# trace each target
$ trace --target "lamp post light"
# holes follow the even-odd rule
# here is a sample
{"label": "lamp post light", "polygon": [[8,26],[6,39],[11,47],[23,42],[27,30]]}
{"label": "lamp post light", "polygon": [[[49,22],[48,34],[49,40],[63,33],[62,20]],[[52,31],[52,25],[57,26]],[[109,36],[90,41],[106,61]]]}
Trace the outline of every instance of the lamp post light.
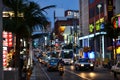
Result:
{"label": "lamp post light", "polygon": [[100,22],[100,13],[102,5],[100,4],[97,5],[97,6],[99,10],[99,24]]}

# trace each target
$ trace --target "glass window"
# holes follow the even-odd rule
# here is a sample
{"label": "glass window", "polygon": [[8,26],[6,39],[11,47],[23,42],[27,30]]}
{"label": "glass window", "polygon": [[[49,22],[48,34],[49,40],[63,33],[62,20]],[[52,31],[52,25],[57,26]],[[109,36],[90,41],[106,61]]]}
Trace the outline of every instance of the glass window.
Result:
{"label": "glass window", "polygon": [[94,8],[91,8],[89,11],[89,18],[95,17],[94,16]]}
{"label": "glass window", "polygon": [[79,59],[79,62],[89,62],[89,59]]}
{"label": "glass window", "polygon": [[91,4],[96,0],[89,0],[89,4]]}

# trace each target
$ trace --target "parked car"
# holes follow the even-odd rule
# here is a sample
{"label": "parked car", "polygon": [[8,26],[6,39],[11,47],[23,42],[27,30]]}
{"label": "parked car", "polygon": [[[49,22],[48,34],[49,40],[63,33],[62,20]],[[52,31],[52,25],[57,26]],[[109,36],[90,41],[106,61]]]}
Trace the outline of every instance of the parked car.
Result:
{"label": "parked car", "polygon": [[48,62],[47,67],[47,71],[56,70],[58,70],[58,65],[59,59],[57,58],[51,58]]}
{"label": "parked car", "polygon": [[112,66],[111,71],[113,72],[115,79],[119,73],[120,76],[120,61],[116,61],[118,62],[116,64]]}
{"label": "parked car", "polygon": [[87,58],[81,58],[77,60],[74,64],[74,66],[76,70],[82,70],[89,69],[93,71],[94,69],[94,64]]}

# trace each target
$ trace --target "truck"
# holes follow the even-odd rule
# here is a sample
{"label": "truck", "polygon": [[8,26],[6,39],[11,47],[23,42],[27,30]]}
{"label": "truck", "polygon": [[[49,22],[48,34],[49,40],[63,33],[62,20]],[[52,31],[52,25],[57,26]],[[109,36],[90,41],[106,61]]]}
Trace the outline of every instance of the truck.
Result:
{"label": "truck", "polygon": [[111,70],[113,73],[115,78],[117,78],[118,73],[120,76],[120,61],[116,61],[118,62],[116,64],[112,66]]}

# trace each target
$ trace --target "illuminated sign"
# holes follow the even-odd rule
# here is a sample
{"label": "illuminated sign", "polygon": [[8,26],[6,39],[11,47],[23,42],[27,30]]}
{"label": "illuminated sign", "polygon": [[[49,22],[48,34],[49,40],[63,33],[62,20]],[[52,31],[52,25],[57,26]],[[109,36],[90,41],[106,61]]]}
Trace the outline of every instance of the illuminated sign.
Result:
{"label": "illuminated sign", "polygon": [[10,47],[12,47],[13,46],[12,41],[12,33],[10,32],[3,32],[3,38],[6,40],[3,40],[3,46]]}
{"label": "illuminated sign", "polygon": [[120,29],[120,15],[118,18],[118,26]]}
{"label": "illuminated sign", "polygon": [[113,16],[113,0],[106,0],[107,6],[106,4],[107,8],[108,21],[110,21]]}
{"label": "illuminated sign", "polygon": [[113,27],[116,28],[120,28],[120,16],[117,16],[112,18]]}
{"label": "illuminated sign", "polygon": [[91,24],[89,26],[89,32],[93,32],[94,28],[94,26],[95,25]]}
{"label": "illuminated sign", "polygon": [[89,24],[89,32],[91,33],[95,31],[93,30],[99,31],[104,29],[104,18],[102,18],[98,20],[94,23],[93,24]]}
{"label": "illuminated sign", "polygon": [[75,11],[71,10],[69,11],[67,11],[67,15],[65,16],[70,16],[78,18],[79,16],[79,11]]}
{"label": "illuminated sign", "polygon": [[13,46],[13,42],[12,37],[13,37],[11,32],[7,32],[3,31],[3,39],[4,37],[3,44],[3,66],[6,67],[8,66],[8,62],[7,58],[8,56],[7,57],[8,53],[8,47],[12,47]]}
{"label": "illuminated sign", "polygon": [[60,26],[59,28],[59,32],[64,32],[64,31],[66,27],[64,26]]}
{"label": "illuminated sign", "polygon": [[3,47],[3,66],[6,67],[7,67],[7,56],[8,50],[7,52],[7,47]]}

